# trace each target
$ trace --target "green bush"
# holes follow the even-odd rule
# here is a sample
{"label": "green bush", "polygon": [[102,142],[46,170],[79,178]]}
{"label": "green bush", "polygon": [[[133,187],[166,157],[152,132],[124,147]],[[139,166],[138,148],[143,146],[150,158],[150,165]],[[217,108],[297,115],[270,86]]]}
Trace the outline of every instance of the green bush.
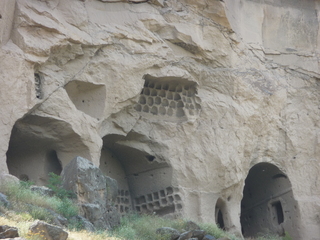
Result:
{"label": "green bush", "polygon": [[69,198],[73,198],[74,197],[74,193],[63,188],[62,183],[62,181],[61,176],[57,175],[52,172],[50,172],[47,186],[48,188],[52,189],[56,196],[60,198],[61,199]]}
{"label": "green bush", "polygon": [[51,216],[53,215],[49,214],[48,210],[44,208],[32,205],[29,205],[26,210],[31,216],[34,219],[42,220],[48,222],[52,222],[53,217]]}
{"label": "green bush", "polygon": [[84,229],[84,227],[83,222],[80,221],[76,218],[72,218],[68,219],[68,229],[76,231],[80,231]]}
{"label": "green bush", "polygon": [[57,212],[62,215],[67,219],[72,217],[78,215],[78,207],[72,202],[73,201],[67,198],[65,198],[60,200],[57,206]]}

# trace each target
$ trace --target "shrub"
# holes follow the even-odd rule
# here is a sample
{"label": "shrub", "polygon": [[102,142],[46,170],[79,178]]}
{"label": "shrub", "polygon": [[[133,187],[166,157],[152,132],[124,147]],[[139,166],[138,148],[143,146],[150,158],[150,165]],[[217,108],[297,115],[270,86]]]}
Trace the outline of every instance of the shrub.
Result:
{"label": "shrub", "polygon": [[78,213],[78,208],[72,201],[72,200],[65,198],[60,200],[57,206],[57,212],[59,213],[68,219],[72,217],[77,215]]}
{"label": "shrub", "polygon": [[50,172],[47,186],[48,187],[54,191],[55,195],[61,199],[69,198],[73,198],[74,197],[74,193],[63,188],[61,177],[62,176],[57,175],[52,172]]}
{"label": "shrub", "polygon": [[45,208],[40,207],[33,205],[29,205],[27,211],[33,219],[44,220],[42,221],[50,222],[52,221],[52,217]]}

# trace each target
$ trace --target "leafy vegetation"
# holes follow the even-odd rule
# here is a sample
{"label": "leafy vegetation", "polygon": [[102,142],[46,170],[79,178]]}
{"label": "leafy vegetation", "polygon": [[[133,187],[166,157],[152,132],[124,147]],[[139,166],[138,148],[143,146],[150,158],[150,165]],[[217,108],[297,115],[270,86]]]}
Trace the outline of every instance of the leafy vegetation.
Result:
{"label": "leafy vegetation", "polygon": [[57,175],[52,172],[50,172],[47,186],[48,188],[52,189],[56,196],[61,199],[73,198],[75,197],[73,192],[65,189],[63,187],[61,176]]}
{"label": "leafy vegetation", "polygon": [[[121,239],[126,239],[147,240],[151,239],[156,240],[165,240],[169,239],[168,236],[156,234],[156,230],[159,228],[164,227],[170,227],[176,229],[181,232],[183,232],[187,225],[187,220],[181,219],[168,219],[159,217],[155,215],[145,215],[131,214],[122,218],[120,226],[113,231],[112,235]],[[236,236],[229,233],[224,232],[223,230],[212,224],[199,224],[199,226],[209,234],[218,237],[228,237],[232,240],[237,240]]]}

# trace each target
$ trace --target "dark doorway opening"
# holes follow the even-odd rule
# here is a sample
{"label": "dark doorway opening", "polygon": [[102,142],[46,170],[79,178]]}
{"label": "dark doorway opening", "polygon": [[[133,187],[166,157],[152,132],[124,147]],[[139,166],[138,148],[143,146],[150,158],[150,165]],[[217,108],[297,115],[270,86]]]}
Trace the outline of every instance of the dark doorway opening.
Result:
{"label": "dark doorway opening", "polygon": [[284,222],[284,216],[281,202],[279,201],[277,201],[273,203],[272,204],[273,215],[276,217],[278,224],[280,224]]}
{"label": "dark doorway opening", "polygon": [[215,219],[216,223],[219,227],[220,228],[224,230],[225,230],[224,214],[225,210],[225,203],[220,197],[217,201],[215,208]]}
{"label": "dark doorway opening", "polygon": [[296,228],[292,226],[296,224],[298,217],[296,202],[294,199],[289,178],[276,166],[269,163],[259,163],[251,168],[245,181],[245,186],[243,192],[243,198],[241,202],[241,213],[240,222],[241,220],[242,233],[244,237],[256,237],[260,234],[267,233],[282,235],[287,231],[291,235],[296,235]]}
{"label": "dark doorway opening", "polygon": [[216,222],[218,226],[222,229],[224,229],[225,228],[224,223],[223,216],[221,210],[219,209],[218,211],[217,218]]}
{"label": "dark doorway opening", "polygon": [[62,170],[62,166],[59,159],[58,160],[57,152],[55,150],[51,150],[47,152],[45,162],[45,172],[49,173],[51,172],[57,175],[60,175]]}

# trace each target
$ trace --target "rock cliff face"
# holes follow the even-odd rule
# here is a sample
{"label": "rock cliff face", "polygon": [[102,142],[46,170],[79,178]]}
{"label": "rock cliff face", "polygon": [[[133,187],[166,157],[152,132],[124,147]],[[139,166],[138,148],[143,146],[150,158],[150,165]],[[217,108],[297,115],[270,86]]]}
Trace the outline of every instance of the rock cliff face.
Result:
{"label": "rock cliff face", "polygon": [[320,2],[316,0],[223,0],[147,0],[143,1],[53,0],[1,0],[0,5],[0,110],[0,173],[14,175],[23,180],[32,180],[39,184],[45,184],[49,172],[59,173],[77,155],[90,160],[108,176],[118,181],[119,189],[117,208],[122,214],[131,209],[141,212],[154,212],[160,215],[183,216],[195,220],[216,222],[227,230],[246,236],[252,236],[267,229],[280,234],[286,231],[295,239],[320,239],[320,192],[318,184],[320,145],[319,18]]}

